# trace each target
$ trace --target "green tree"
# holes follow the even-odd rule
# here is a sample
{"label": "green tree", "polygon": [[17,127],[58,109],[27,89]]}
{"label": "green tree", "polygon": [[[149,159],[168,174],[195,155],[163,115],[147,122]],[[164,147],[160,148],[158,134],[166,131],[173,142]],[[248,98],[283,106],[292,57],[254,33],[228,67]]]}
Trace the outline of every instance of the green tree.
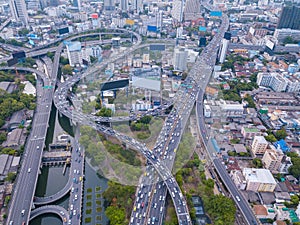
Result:
{"label": "green tree", "polygon": [[285,129],[281,129],[277,131],[276,130],[275,136],[278,140],[283,139],[285,139],[287,135],[286,130]]}
{"label": "green tree", "polygon": [[263,166],[262,160],[259,158],[254,158],[253,161],[252,161],[256,169],[257,168],[262,168]]}
{"label": "green tree", "polygon": [[16,173],[10,172],[7,174],[7,178],[6,176],[5,181],[7,181],[13,183],[16,177]]}
{"label": "green tree", "polygon": [[147,115],[145,116],[144,116],[139,120],[140,122],[145,124],[149,124],[152,118],[152,116],[151,115]]}
{"label": "green tree", "polygon": [[72,67],[68,64],[67,64],[63,66],[62,68],[62,72],[64,75],[68,75],[66,74],[71,75],[73,71]]}
{"label": "green tree", "polygon": [[265,137],[265,138],[267,141],[272,142],[272,143],[277,141],[276,137],[272,134],[270,134]]}
{"label": "green tree", "polygon": [[7,137],[7,133],[5,132],[1,133],[0,134],[0,144],[2,144],[5,140],[6,142]]}
{"label": "green tree", "polygon": [[66,65],[69,64],[69,59],[62,56],[60,58],[60,62],[62,65]]}
{"label": "green tree", "polygon": [[110,222],[110,225],[117,225],[128,224],[128,223],[125,218],[125,210],[124,208],[120,208],[113,206],[109,206],[105,211],[105,213],[107,216]]}
{"label": "green tree", "polygon": [[20,28],[22,29],[18,30],[18,34],[21,36],[27,36],[25,35],[29,34],[29,30],[26,28]]}
{"label": "green tree", "polygon": [[111,117],[112,115],[112,110],[108,108],[102,107],[99,112],[96,113],[97,116],[106,117]]}

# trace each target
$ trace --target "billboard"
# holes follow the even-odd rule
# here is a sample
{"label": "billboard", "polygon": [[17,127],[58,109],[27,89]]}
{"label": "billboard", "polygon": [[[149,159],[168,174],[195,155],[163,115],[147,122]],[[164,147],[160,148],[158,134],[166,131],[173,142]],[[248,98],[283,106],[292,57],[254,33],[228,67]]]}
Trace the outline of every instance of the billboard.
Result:
{"label": "billboard", "polygon": [[97,13],[93,13],[92,15],[91,13],[91,18],[94,19],[98,19],[98,14]]}
{"label": "billboard", "polygon": [[211,11],[210,14],[211,17],[221,17],[222,16],[222,12],[220,11]]}
{"label": "billboard", "polygon": [[165,51],[165,45],[163,44],[151,44],[150,47],[150,51]]}
{"label": "billboard", "polygon": [[9,59],[7,62],[7,63],[9,67],[14,65],[18,63],[18,59],[16,58],[11,58],[13,59]]}
{"label": "billboard", "polygon": [[267,47],[271,50],[273,50],[275,46],[275,45],[272,41],[268,40],[266,42],[266,47]]}
{"label": "billboard", "polygon": [[156,91],[160,91],[161,82],[160,79],[149,79],[142,77],[132,76],[132,83],[133,87],[136,87],[151,90]]}
{"label": "billboard", "polygon": [[103,93],[103,91],[112,90],[116,90],[122,88],[123,88],[129,85],[129,79],[122,79],[122,80],[107,82],[101,84],[100,87],[100,89]]}
{"label": "billboard", "polygon": [[147,28],[148,31],[151,32],[157,32],[157,27],[155,26],[148,25]]}
{"label": "billboard", "polygon": [[200,26],[199,27],[199,31],[202,32],[206,32],[206,27]]}
{"label": "billboard", "polygon": [[58,31],[59,35],[63,35],[64,34],[69,33],[69,28],[67,27],[63,28],[58,29]]}
{"label": "billboard", "polygon": [[25,52],[23,51],[18,51],[20,52],[16,52],[12,53],[13,58],[21,59],[26,57]]}
{"label": "billboard", "polygon": [[133,26],[135,22],[133,21],[135,20],[127,19],[126,18],[125,23],[132,26],[132,24]]}

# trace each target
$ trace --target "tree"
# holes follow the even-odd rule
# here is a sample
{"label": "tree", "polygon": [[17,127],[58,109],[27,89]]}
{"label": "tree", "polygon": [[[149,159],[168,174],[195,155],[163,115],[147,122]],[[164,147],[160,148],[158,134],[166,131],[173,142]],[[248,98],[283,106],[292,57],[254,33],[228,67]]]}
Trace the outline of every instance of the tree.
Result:
{"label": "tree", "polygon": [[109,206],[105,211],[105,213],[107,216],[110,222],[110,225],[116,225],[129,224],[126,222],[125,215],[125,210],[124,208],[120,208],[113,206]]}
{"label": "tree", "polygon": [[16,177],[16,173],[10,172],[7,174],[7,178],[6,176],[5,181],[7,181],[13,183]]}
{"label": "tree", "polygon": [[1,133],[0,134],[0,144],[2,144],[5,140],[6,142],[7,137],[7,133],[5,132]]}
{"label": "tree", "polygon": [[256,169],[257,168],[262,168],[263,166],[262,160],[259,158],[254,158],[253,161],[252,161]]}
{"label": "tree", "polygon": [[96,116],[107,117],[111,117],[112,115],[112,110],[108,108],[102,107],[104,108],[101,108],[99,112],[96,113]]}
{"label": "tree", "polygon": [[26,28],[21,28],[18,32],[19,35],[22,36],[27,36],[25,35],[29,34],[29,30]]}
{"label": "tree", "polygon": [[66,74],[71,75],[73,70],[71,66],[68,64],[67,64],[63,66],[62,68],[62,72],[64,75],[68,75]]}
{"label": "tree", "polygon": [[277,131],[276,130],[275,136],[278,140],[285,139],[287,135],[286,130],[285,129],[281,129]]}
{"label": "tree", "polygon": [[140,122],[145,124],[149,124],[152,118],[152,116],[151,115],[147,115],[143,117],[140,119]]}
{"label": "tree", "polygon": [[265,139],[270,142],[276,142],[277,141],[276,137],[272,134],[270,134],[266,136]]}
{"label": "tree", "polygon": [[62,65],[66,65],[69,64],[69,59],[68,58],[64,58],[62,55],[60,58],[60,62]]}

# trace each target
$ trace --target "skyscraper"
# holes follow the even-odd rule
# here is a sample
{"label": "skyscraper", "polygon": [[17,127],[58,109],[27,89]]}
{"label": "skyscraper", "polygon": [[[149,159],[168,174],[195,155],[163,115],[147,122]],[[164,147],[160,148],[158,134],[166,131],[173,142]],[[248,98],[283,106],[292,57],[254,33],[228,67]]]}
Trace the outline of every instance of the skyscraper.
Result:
{"label": "skyscraper", "polygon": [[79,9],[78,10],[79,12],[81,8],[81,4],[80,0],[73,0],[73,6]]}
{"label": "skyscraper", "polygon": [[104,0],[104,10],[107,11],[114,11],[115,9],[115,1],[113,0]]}
{"label": "skyscraper", "polygon": [[173,2],[172,11],[171,13],[173,18],[180,22],[184,21],[183,20],[183,15],[185,4],[184,0],[174,0]]}
{"label": "skyscraper", "polygon": [[12,16],[15,21],[20,21],[22,22],[24,26],[28,27],[28,15],[26,7],[25,0],[10,0],[10,5]]}
{"label": "skyscraper", "polygon": [[277,28],[279,29],[284,28],[288,28],[293,29],[300,30],[300,7],[294,6],[290,7],[284,7],[281,13]]}
{"label": "skyscraper", "polygon": [[225,32],[224,37],[222,41],[221,48],[219,56],[219,62],[222,63],[225,61],[226,55],[226,54],[228,47],[231,37],[231,33],[227,32]]}
{"label": "skyscraper", "polygon": [[143,0],[134,0],[132,1],[133,9],[137,11],[137,13],[141,12],[143,9]]}
{"label": "skyscraper", "polygon": [[128,9],[128,0],[120,0],[120,7],[122,11],[127,11]]}
{"label": "skyscraper", "polygon": [[187,62],[188,52],[184,49],[186,48],[180,47],[176,47],[174,51],[174,68],[175,70],[184,71],[187,69]]}

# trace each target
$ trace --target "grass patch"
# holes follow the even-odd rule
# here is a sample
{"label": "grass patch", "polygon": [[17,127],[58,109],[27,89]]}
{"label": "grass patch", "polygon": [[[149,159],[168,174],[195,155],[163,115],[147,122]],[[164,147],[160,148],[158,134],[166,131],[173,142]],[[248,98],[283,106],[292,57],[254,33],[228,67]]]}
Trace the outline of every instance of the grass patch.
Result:
{"label": "grass patch", "polygon": [[92,188],[88,188],[87,191],[87,193],[91,193],[92,192]]}
{"label": "grass patch", "polygon": [[137,138],[141,140],[147,139],[152,135],[148,132],[141,132],[137,134]]}
{"label": "grass patch", "polygon": [[96,200],[96,204],[99,205],[101,205],[101,201],[100,200]]}
{"label": "grass patch", "polygon": [[101,198],[101,194],[99,193],[97,193],[96,196],[96,198]]}
{"label": "grass patch", "polygon": [[86,212],[87,216],[88,215],[92,213],[92,209],[87,209]]}
{"label": "grass patch", "polygon": [[102,189],[100,188],[102,187],[98,186],[96,187],[95,188],[96,192],[98,192]]}
{"label": "grass patch", "polygon": [[86,219],[85,217],[85,223],[91,223],[91,217],[87,217]]}
{"label": "grass patch", "polygon": [[102,220],[102,216],[96,216],[96,220]]}
{"label": "grass patch", "polygon": [[100,213],[101,211],[102,213],[102,208],[101,207],[97,207],[96,210],[96,212]]}
{"label": "grass patch", "polygon": [[88,195],[86,196],[87,200],[91,200],[92,199],[92,195]]}
{"label": "grass patch", "polygon": [[91,207],[92,206],[92,202],[87,202],[86,205],[87,207]]}

